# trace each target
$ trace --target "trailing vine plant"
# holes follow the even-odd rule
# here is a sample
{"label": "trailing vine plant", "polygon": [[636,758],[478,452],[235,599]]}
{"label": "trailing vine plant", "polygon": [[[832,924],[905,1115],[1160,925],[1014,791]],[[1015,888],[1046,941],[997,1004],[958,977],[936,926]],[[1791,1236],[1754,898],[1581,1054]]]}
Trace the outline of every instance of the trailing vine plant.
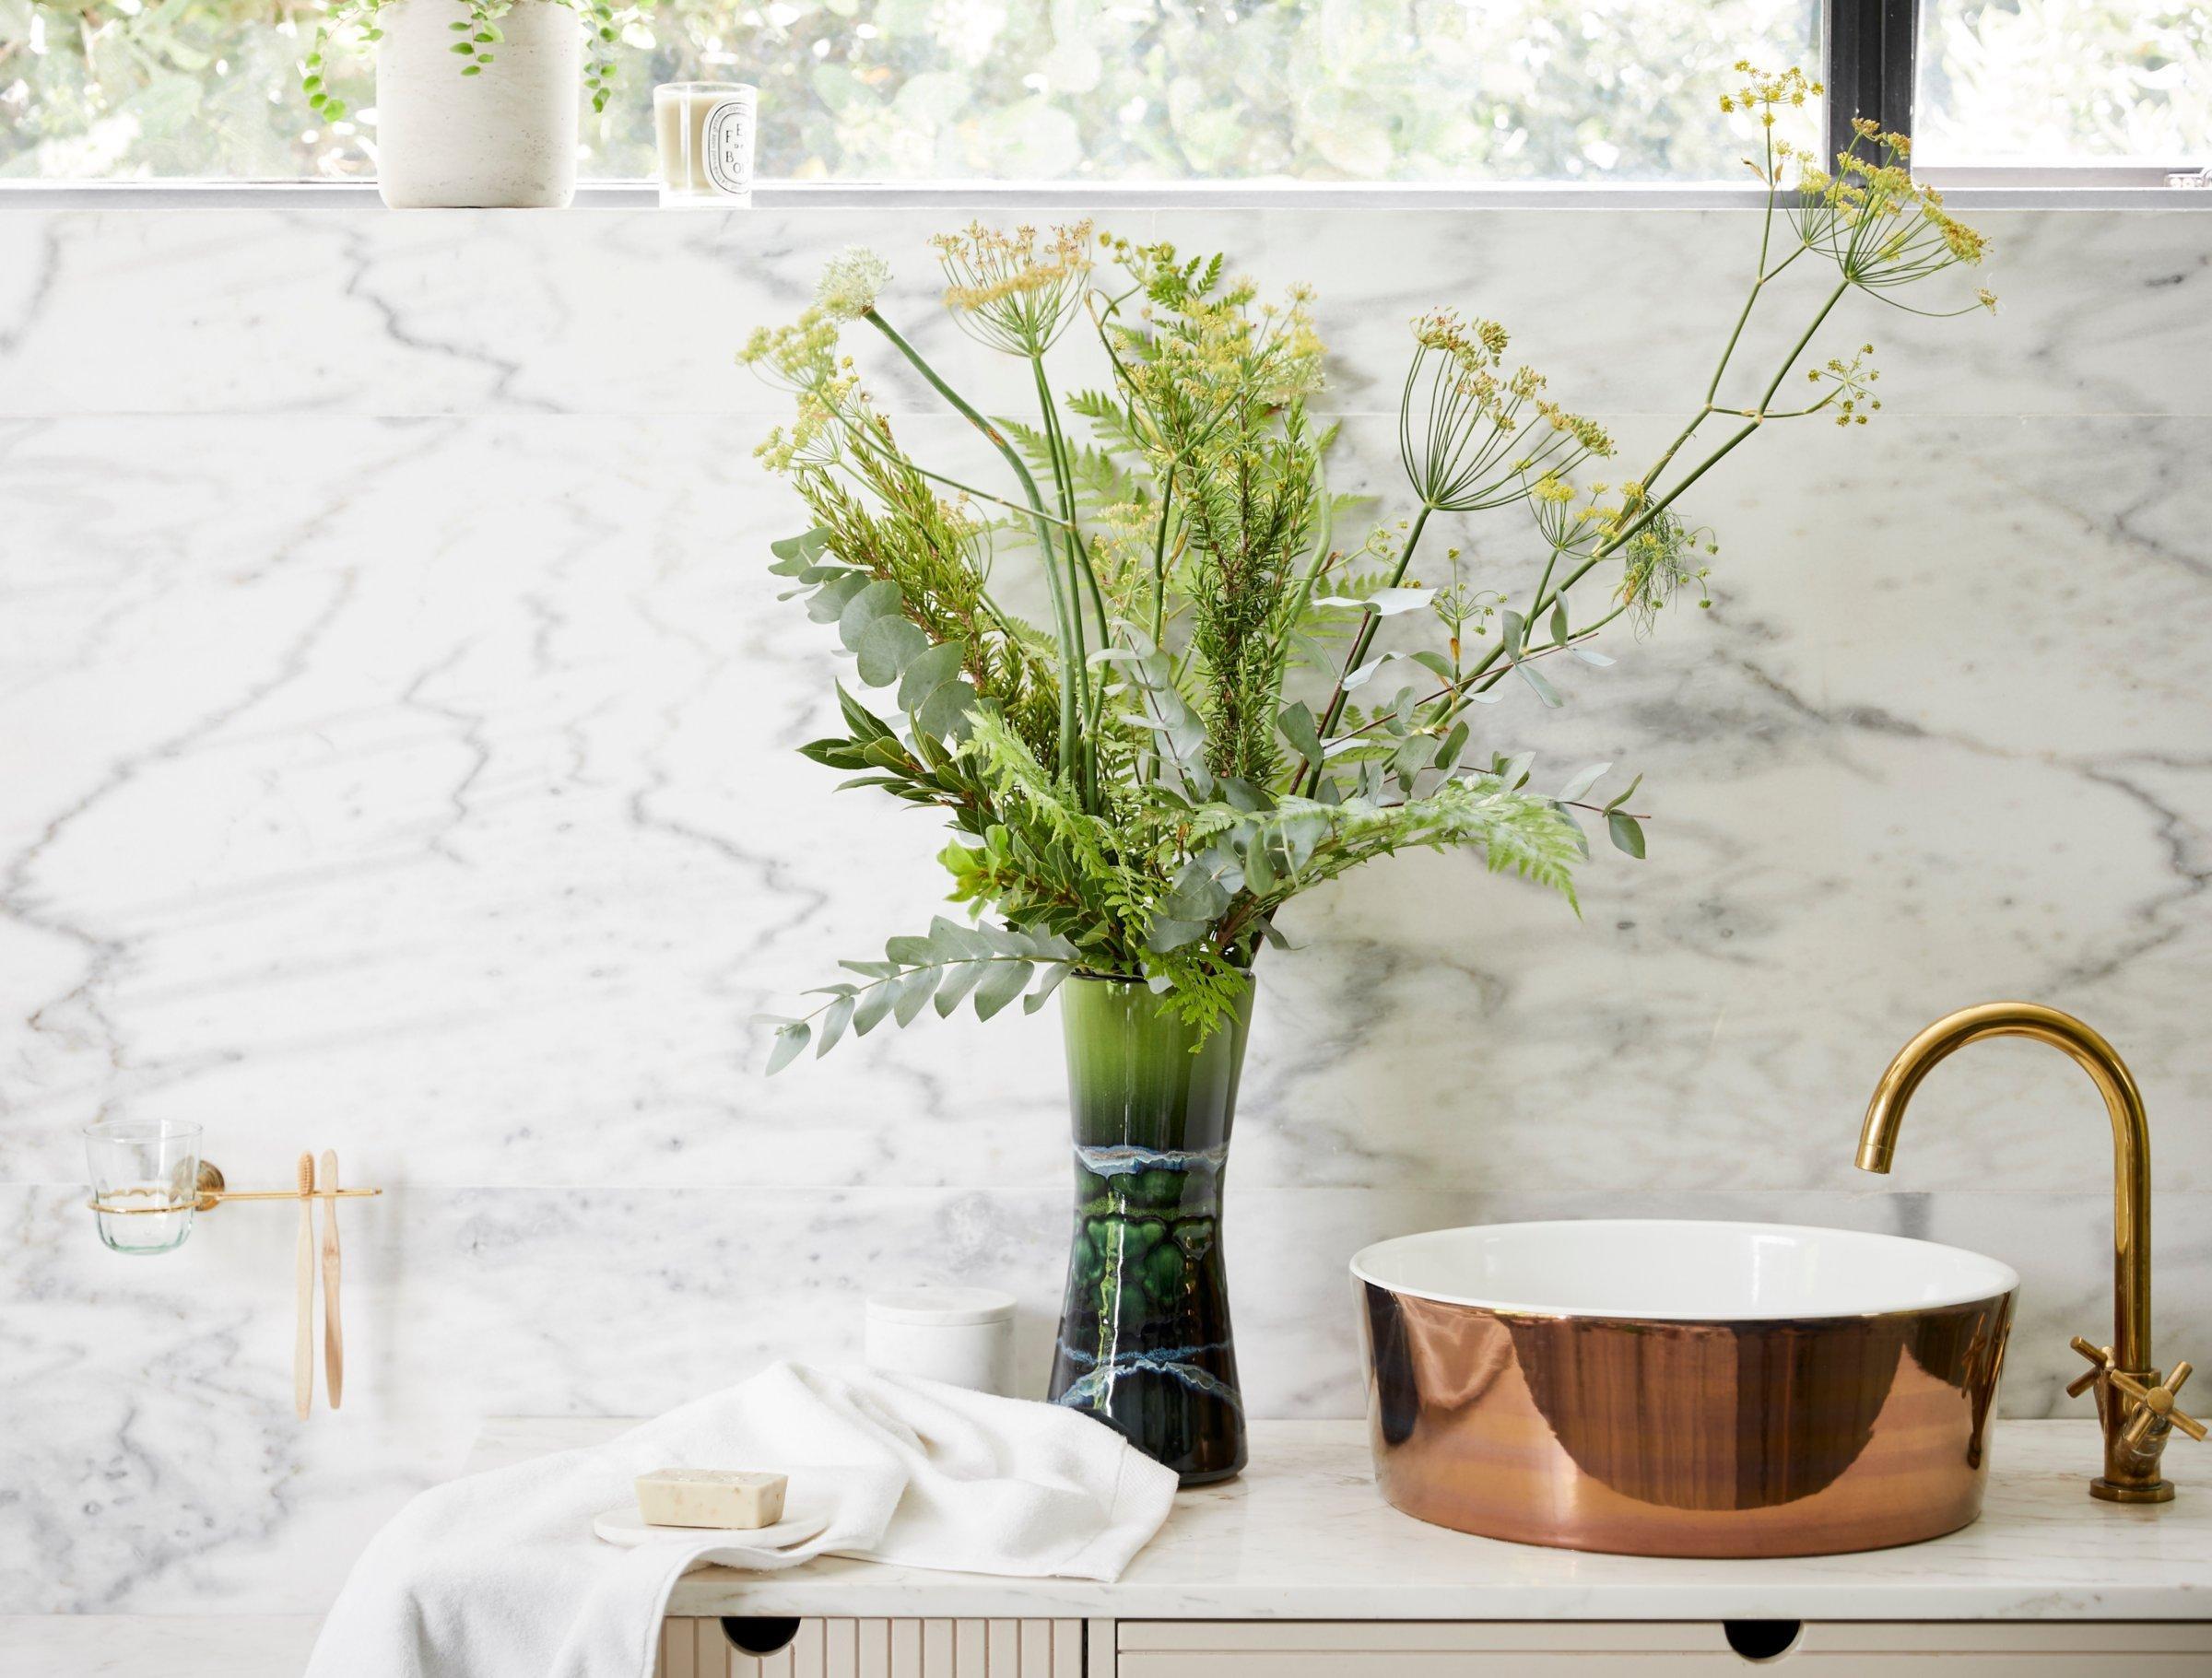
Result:
{"label": "trailing vine plant", "polygon": [[[335,45],[372,44],[382,38],[380,13],[400,0],[333,0],[320,20],[312,44],[301,65],[301,88],[317,117],[327,123],[347,117],[350,107],[330,86],[325,71]],[[611,95],[615,72],[614,51],[621,37],[609,0],[542,0],[575,11],[588,40],[583,76],[594,113],[603,111]],[[518,0],[462,0],[467,14],[448,25],[455,38],[449,50],[458,59],[457,73],[464,77],[477,76],[494,63],[504,37],[499,22]]]}
{"label": "trailing vine plant", "polygon": [[[1218,256],[1097,234],[1089,223],[1007,233],[977,225],[935,240],[947,309],[970,338],[1025,367],[1032,413],[988,417],[878,308],[888,265],[859,247],[830,263],[813,305],[788,326],[756,332],[739,358],[796,396],[796,417],[759,449],[814,515],[807,532],[772,545],[772,569],[851,655],[861,697],[839,685],[842,730],[801,748],[858,786],[941,811],[954,833],[940,857],[966,921],[944,915],[846,969],[803,1017],[776,1016],[770,1071],[890,1019],[1039,1006],[1070,971],[1140,980],[1203,1031],[1225,1021],[1287,901],[1369,861],[1411,848],[1465,850],[1572,899],[1589,817],[1630,857],[1646,852],[1633,780],[1595,763],[1547,788],[1480,711],[1518,691],[1556,709],[1555,661],[1613,662],[1591,643],[1625,617],[1636,632],[1704,580],[1714,540],[1682,510],[1683,497],[1725,457],[1770,425],[1816,417],[1858,427],[1878,409],[1870,346],[1821,358],[1815,339],[1853,293],[1905,308],[1901,289],[1983,257],[1984,241],[1910,174],[1908,140],[1865,123],[1831,164],[1775,135],[1776,115],[1819,94],[1797,69],[1769,76],[1740,64],[1744,84],[1720,102],[1759,118],[1765,204],[1756,270],[1710,377],[1675,437],[1641,470],[1620,471],[1606,430],[1553,401],[1497,323],[1442,309],[1414,321],[1397,435],[1412,513],[1342,545],[1324,465],[1334,434],[1308,411],[1324,370],[1311,294],[1300,287],[1272,303]],[[842,341],[861,324],[988,444],[1003,470],[985,483],[924,463],[901,444]],[[1477,515],[1520,521],[1540,556],[1530,581],[1471,581],[1460,549],[1432,556],[1435,531]],[[1753,315],[1817,274],[1804,323],[1778,360],[1744,377],[1736,359]],[[1078,328],[1095,342],[1108,383],[1061,393],[1048,355]],[[1450,583],[1424,584],[1414,565],[1427,554]],[[1026,586],[1044,621],[1016,610]]]}

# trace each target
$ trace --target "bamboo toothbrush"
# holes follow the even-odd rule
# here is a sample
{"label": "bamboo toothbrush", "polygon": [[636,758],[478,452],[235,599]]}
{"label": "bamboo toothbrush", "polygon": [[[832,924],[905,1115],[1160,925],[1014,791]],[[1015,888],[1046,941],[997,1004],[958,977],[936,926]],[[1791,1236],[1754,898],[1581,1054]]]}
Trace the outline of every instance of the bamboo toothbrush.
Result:
{"label": "bamboo toothbrush", "polygon": [[340,1188],[335,1151],[326,1150],[321,1157],[321,1188],[333,1197],[324,1202],[321,1258],[324,1324],[325,1382],[329,1405],[334,1411],[341,1407],[343,1384],[343,1353],[340,1306],[340,1253],[335,1191]]}
{"label": "bamboo toothbrush", "polygon": [[312,1354],[313,1281],[315,1255],[312,1224],[314,1179],[314,1156],[305,1151],[298,1157],[297,1184],[300,1200],[300,1219],[296,1250],[298,1320],[295,1350],[295,1409],[299,1417],[304,1421],[311,1412],[313,1382]]}

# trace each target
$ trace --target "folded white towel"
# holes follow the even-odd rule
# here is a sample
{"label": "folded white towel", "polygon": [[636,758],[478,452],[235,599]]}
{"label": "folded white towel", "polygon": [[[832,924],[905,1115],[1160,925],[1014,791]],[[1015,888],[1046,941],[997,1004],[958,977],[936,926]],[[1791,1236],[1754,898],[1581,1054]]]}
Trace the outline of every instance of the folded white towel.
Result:
{"label": "folded white towel", "polygon": [[[419,1496],[371,1541],[321,1628],[307,1678],[651,1678],[668,1594],[679,1575],[708,1561],[751,1568],[784,1568],[823,1553],[955,1571],[1113,1579],[1165,1521],[1178,1479],[1097,1422],[1069,1410],[890,1375],[840,1376],[785,1363],[595,1447],[541,1458],[441,1485]],[[794,1503],[830,1493],[836,1511],[820,1535],[786,1550],[730,1550],[723,1539],[669,1540],[622,1549],[593,1537],[593,1517],[632,1501],[635,1476],[668,1466],[745,1467],[789,1474]]]}

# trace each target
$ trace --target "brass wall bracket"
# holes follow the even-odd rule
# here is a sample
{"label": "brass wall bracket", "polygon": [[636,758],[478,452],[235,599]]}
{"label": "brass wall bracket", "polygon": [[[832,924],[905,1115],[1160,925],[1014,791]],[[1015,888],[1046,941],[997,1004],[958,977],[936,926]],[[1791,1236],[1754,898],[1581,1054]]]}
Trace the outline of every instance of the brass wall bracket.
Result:
{"label": "brass wall bracket", "polygon": [[297,1190],[229,1191],[222,1172],[212,1162],[202,1160],[197,1168],[194,1200],[150,1205],[120,1205],[105,1203],[96,1195],[86,1203],[88,1209],[108,1215],[164,1215],[188,1210],[206,1213],[227,1202],[290,1202],[376,1197],[384,1191],[380,1188],[330,1189],[318,1188],[305,1192]]}

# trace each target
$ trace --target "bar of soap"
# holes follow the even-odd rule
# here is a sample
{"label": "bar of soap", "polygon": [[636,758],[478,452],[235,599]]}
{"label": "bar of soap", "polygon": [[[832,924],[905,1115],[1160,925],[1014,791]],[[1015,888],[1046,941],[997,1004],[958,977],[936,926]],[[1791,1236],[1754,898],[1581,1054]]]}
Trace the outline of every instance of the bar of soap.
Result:
{"label": "bar of soap", "polygon": [[641,1517],[649,1525],[696,1528],[755,1530],[774,1525],[782,1518],[788,1481],[784,1475],[757,1472],[669,1468],[637,1477],[635,1487]]}

